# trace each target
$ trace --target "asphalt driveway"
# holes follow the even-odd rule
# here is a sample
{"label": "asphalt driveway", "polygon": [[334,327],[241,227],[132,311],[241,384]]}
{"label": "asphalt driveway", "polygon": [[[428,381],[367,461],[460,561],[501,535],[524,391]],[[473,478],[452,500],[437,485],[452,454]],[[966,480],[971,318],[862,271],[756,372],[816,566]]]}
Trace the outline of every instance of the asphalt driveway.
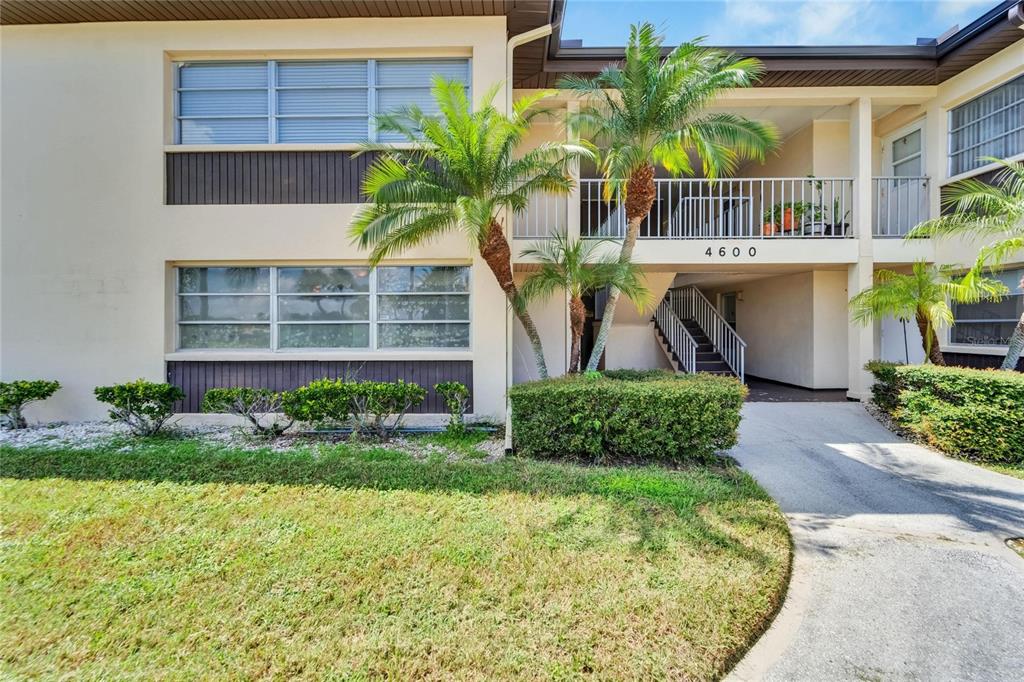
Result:
{"label": "asphalt driveway", "polygon": [[856,403],[747,403],[744,408],[739,445],[730,453],[776,498],[789,521],[795,545],[793,576],[785,604],[769,630],[730,675],[730,680],[1024,680],[1024,561],[1004,544],[1007,538],[1024,536],[1024,482],[948,458],[894,436]]}

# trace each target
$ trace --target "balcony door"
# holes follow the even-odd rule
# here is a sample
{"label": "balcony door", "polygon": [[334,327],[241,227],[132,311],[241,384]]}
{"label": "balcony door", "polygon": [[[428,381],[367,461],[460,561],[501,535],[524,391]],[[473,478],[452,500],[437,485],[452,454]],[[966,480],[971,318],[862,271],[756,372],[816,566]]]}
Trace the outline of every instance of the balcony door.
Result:
{"label": "balcony door", "polygon": [[920,222],[927,218],[928,198],[927,186],[923,179],[924,169],[923,123],[919,122],[902,129],[884,140],[883,155],[883,177],[879,179],[877,203],[875,208],[878,227],[874,233],[889,236],[902,236]]}

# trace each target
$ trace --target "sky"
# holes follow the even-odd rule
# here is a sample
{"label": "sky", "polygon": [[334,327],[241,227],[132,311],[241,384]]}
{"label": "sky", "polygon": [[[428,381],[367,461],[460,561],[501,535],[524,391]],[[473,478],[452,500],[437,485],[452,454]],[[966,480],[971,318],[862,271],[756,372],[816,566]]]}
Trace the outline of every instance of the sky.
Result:
{"label": "sky", "polygon": [[936,38],[955,25],[963,27],[1000,3],[996,0],[566,0],[562,39],[582,38],[585,47],[621,46],[625,44],[629,25],[640,20],[652,21],[665,35],[667,44],[673,45],[700,36],[707,36],[706,44],[726,46],[761,45],[913,45],[919,37]]}

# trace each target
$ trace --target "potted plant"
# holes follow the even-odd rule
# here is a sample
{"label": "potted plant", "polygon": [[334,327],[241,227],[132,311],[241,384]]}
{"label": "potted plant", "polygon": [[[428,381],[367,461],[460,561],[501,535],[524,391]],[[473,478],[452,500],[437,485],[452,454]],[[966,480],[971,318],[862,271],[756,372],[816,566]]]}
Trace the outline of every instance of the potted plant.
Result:
{"label": "potted plant", "polygon": [[779,202],[763,213],[763,224],[762,228],[764,236],[770,236],[782,232],[791,232],[798,228],[803,222],[804,216],[813,209],[813,205],[807,202]]}

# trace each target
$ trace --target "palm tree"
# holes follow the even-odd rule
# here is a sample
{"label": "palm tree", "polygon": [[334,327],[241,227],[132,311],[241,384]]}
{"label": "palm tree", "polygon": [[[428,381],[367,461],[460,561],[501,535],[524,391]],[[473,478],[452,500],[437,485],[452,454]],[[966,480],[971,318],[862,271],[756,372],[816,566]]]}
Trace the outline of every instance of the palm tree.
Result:
{"label": "palm tree", "polygon": [[639,266],[620,260],[613,250],[601,254],[605,240],[570,240],[563,234],[557,234],[553,238],[540,241],[523,251],[523,256],[534,259],[540,267],[528,276],[521,289],[523,305],[532,301],[548,299],[558,291],[565,291],[569,297],[568,308],[572,338],[568,373],[578,372],[580,364],[581,344],[586,313],[583,297],[605,287],[614,287],[627,296],[638,308],[643,309],[650,305],[651,293],[644,284]]}
{"label": "palm tree", "polygon": [[363,188],[370,201],[355,216],[349,233],[360,246],[371,248],[370,261],[373,266],[393,254],[420,245],[449,231],[461,231],[488,265],[524,327],[531,342],[541,378],[548,376],[540,337],[526,308],[515,305],[519,295],[513,277],[510,248],[499,217],[506,211],[511,214],[526,210],[530,196],[536,192],[568,193],[573,185],[568,173],[571,161],[590,154],[583,146],[549,142],[516,158],[515,153],[536,115],[543,112],[532,107],[553,92],[545,91],[518,100],[507,117],[492,105],[497,85],[485,95],[482,106],[473,112],[462,83],[434,77],[431,91],[440,113],[434,117],[413,105],[376,118],[377,130],[404,135],[414,148],[400,149],[385,145],[370,145],[366,148],[382,152],[365,175]]}
{"label": "palm tree", "polygon": [[[1024,252],[1024,162],[1011,162],[989,157],[982,160],[1001,165],[1003,169],[997,174],[995,187],[972,178],[953,183],[943,189],[943,204],[951,213],[921,224],[908,233],[907,238],[932,237],[959,235],[995,240],[980,249],[975,263],[964,279],[980,278],[986,269],[997,270],[1015,254]],[[1008,343],[1008,351],[1001,365],[1001,369],[1014,369],[1024,349],[1024,314],[1022,314]],[[1024,277],[1019,286],[1024,291]]]}
{"label": "palm tree", "polygon": [[[627,231],[620,251],[622,262],[630,262],[642,220],[648,215],[656,197],[654,163],[677,175],[693,173],[689,152],[695,152],[708,178],[733,171],[741,158],[761,160],[779,141],[774,127],[729,113],[709,113],[704,110],[725,89],[750,86],[762,72],[761,62],[701,46],[701,39],[680,45],[662,59],[662,38],[650,23],[632,25],[623,66],[610,65],[594,78],[565,77],[558,86],[582,97],[586,105],[569,119],[570,129],[602,146],[601,169],[605,179],[605,200],[617,195],[624,197]],[[608,338],[620,292],[613,288],[609,293],[598,338],[587,368],[596,369]]]}
{"label": "palm tree", "polygon": [[935,328],[952,324],[953,316],[948,300],[969,303],[985,300],[996,300],[1006,293],[1006,286],[997,281],[983,277],[973,277],[958,281],[953,279],[955,268],[950,265],[930,265],[921,260],[913,265],[912,274],[904,274],[889,270],[879,270],[874,273],[874,285],[856,295],[850,302],[851,318],[861,324],[890,317],[903,321],[915,320],[921,335],[926,361],[938,365],[945,365]]}

